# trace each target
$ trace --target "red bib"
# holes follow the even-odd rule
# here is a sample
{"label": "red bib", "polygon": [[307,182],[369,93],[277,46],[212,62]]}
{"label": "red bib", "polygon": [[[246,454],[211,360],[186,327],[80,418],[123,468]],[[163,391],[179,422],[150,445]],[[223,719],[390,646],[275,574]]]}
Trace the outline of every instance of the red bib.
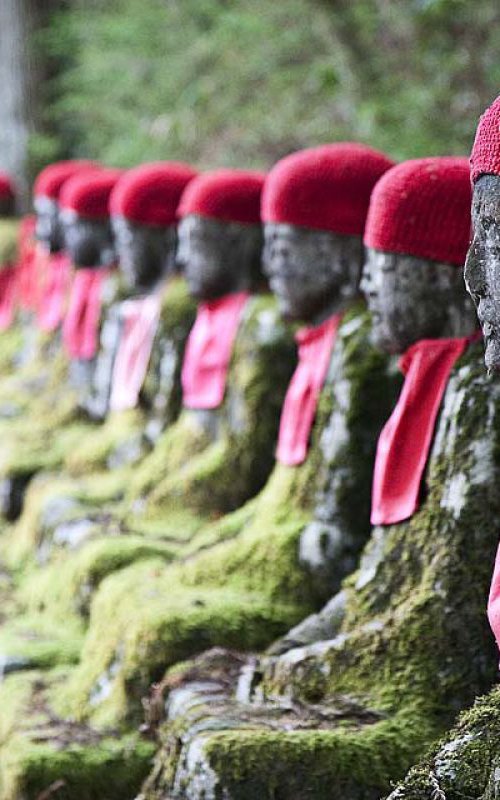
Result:
{"label": "red bib", "polygon": [[223,403],[229,366],[235,338],[244,308],[249,298],[249,292],[240,292],[199,304],[195,323],[190,333],[186,347],[182,370],[183,403],[185,407],[193,409],[215,409]]}
{"label": "red bib", "polygon": [[280,463],[293,467],[304,462],[308,451],[310,434],[314,421],[320,394],[325,382],[338,328],[341,320],[341,315],[335,315],[317,327],[305,327],[298,331],[295,337],[298,347],[298,363],[288,388],[282,410],[276,456]]}
{"label": "red bib", "polygon": [[15,315],[17,300],[18,280],[17,267],[6,267],[0,269],[0,331],[8,329],[12,323]]}
{"label": "red bib", "polygon": [[37,247],[35,238],[36,218],[33,214],[23,218],[20,225],[19,242],[19,259],[18,263],[19,277],[19,302],[22,308],[31,311],[35,311],[37,307],[38,297],[38,280],[36,272],[36,253]]}
{"label": "red bib", "polygon": [[379,436],[373,477],[371,523],[377,525],[398,523],[411,517],[418,508],[421,482],[426,465],[439,409],[453,367],[471,340],[471,336],[462,338],[422,340],[412,345],[400,359],[399,366],[405,377],[404,385],[395,408]]}
{"label": "red bib", "polygon": [[68,308],[63,325],[63,343],[68,356],[73,359],[91,360],[97,354],[99,325],[102,300],[102,284],[109,274],[109,269],[76,269],[73,280],[70,295]]}
{"label": "red bib", "polygon": [[124,325],[120,340],[113,370],[110,404],[111,410],[116,411],[134,408],[137,404],[140,392],[145,378],[160,314],[161,299],[159,294],[154,294],[144,297],[127,300],[122,305],[122,311],[124,318]]}
{"label": "red bib", "polygon": [[488,607],[487,612],[490,625],[495,637],[498,646],[500,649],[500,545],[497,551],[492,581],[488,601]]}
{"label": "red bib", "polygon": [[63,251],[49,256],[44,273],[42,286],[39,299],[37,319],[39,328],[46,332],[54,332],[62,322],[64,317],[65,308],[71,281],[71,261]]}

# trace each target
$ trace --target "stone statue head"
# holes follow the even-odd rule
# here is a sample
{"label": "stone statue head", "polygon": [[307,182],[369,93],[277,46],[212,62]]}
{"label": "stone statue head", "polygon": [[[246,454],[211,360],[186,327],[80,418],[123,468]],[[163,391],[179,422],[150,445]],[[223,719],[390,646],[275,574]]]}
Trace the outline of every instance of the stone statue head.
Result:
{"label": "stone statue head", "polygon": [[175,225],[162,228],[150,226],[133,222],[121,216],[112,216],[112,229],[114,237],[114,245],[120,269],[126,284],[132,290],[140,293],[151,291],[161,280],[174,271],[176,246],[177,238]]}
{"label": "stone statue head", "polygon": [[362,238],[371,191],[377,180],[393,164],[386,156],[367,147],[353,143],[338,143],[300,151],[284,158],[275,165],[266,179],[263,195],[262,214],[265,224],[264,270],[285,318],[315,324],[340,311],[357,295],[363,258]]}
{"label": "stone statue head", "polygon": [[65,183],[73,177],[86,171],[94,170],[98,167],[93,162],[82,160],[69,160],[57,162],[48,166],[40,172],[35,181],[34,188],[34,207],[36,214],[36,227],[35,232],[37,240],[42,243],[47,250],[52,253],[58,252],[64,248],[64,239],[59,214],[59,197]]}
{"label": "stone statue head", "polygon": [[177,264],[184,275],[192,295],[201,300],[211,300],[231,293],[254,290],[262,280],[261,264],[262,248],[262,229],[260,221],[260,199],[264,178],[260,173],[240,170],[220,170],[201,175],[190,182],[182,196],[179,209]]}
{"label": "stone statue head", "polygon": [[372,315],[372,334],[375,343],[389,353],[400,353],[420,339],[463,336],[471,333],[476,326],[474,310],[465,291],[461,267],[465,259],[470,229],[470,184],[467,160],[460,158],[443,157],[407,161],[393,168],[380,180],[373,193],[365,234],[366,255],[361,286]]}
{"label": "stone statue head", "polygon": [[120,173],[110,170],[100,170],[76,175],[65,183],[61,192],[59,217],[65,246],[75,268],[87,268],[110,267],[115,261],[115,254],[109,214],[109,200],[111,192],[119,177]]}
{"label": "stone statue head", "polygon": [[485,342],[485,365],[490,370],[500,371],[500,175],[483,175],[475,182],[472,207],[473,239],[467,257],[465,267],[465,278],[467,289],[476,307]]}
{"label": "stone statue head", "polygon": [[265,242],[263,264],[272,291],[276,295],[281,313],[285,319],[316,323],[341,310],[357,295],[363,257],[363,246],[361,236],[348,236],[327,231],[316,230],[283,223],[266,223],[264,230]]}
{"label": "stone statue head", "polygon": [[260,225],[252,225],[235,222],[228,222],[189,214],[180,221],[178,228],[178,245],[176,263],[186,279],[191,295],[200,300],[210,300],[235,292],[255,290],[259,284],[262,247],[262,230]]}
{"label": "stone statue head", "polygon": [[63,233],[59,216],[59,209],[57,201],[46,196],[41,195],[34,198],[34,207],[36,215],[36,224],[35,231],[36,239],[43,244],[46,249],[51,253],[56,253],[63,249],[64,245]]}
{"label": "stone statue head", "polygon": [[141,165],[126,172],[118,181],[111,194],[110,207],[115,244],[120,269],[129,288],[138,292],[146,292],[151,290],[174,269],[177,238],[176,232],[177,210],[182,192],[197,173],[188,165],[177,162],[157,162]]}
{"label": "stone statue head", "polygon": [[472,202],[472,216],[473,236],[465,266],[465,279],[467,288],[476,307],[485,342],[485,363],[488,370],[500,371],[500,95],[480,118],[470,159],[471,176],[474,186]]}

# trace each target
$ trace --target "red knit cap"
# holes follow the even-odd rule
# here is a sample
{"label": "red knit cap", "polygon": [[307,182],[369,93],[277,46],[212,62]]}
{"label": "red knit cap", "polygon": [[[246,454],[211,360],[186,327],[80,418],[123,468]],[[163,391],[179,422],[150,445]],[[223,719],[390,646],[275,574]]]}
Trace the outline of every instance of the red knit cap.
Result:
{"label": "red knit cap", "polygon": [[157,163],[145,164],[129,170],[120,178],[112,192],[110,200],[110,210],[112,215],[122,216],[129,220],[140,224],[166,226],[174,224],[177,220],[177,210],[182,192],[186,186],[197,174],[195,170],[186,164],[178,162],[159,162]]}
{"label": "red knit cap", "polygon": [[410,160],[394,167],[381,178],[373,191],[365,232],[364,241],[366,246],[382,251],[404,254],[462,266],[464,262],[470,240],[471,218],[471,188],[467,158],[462,157],[436,157]]}
{"label": "red knit cap", "polygon": [[65,183],[61,191],[59,202],[61,208],[77,212],[79,216],[94,220],[103,220],[109,217],[109,201],[111,193],[118,180],[124,173],[120,170],[101,170],[87,171],[71,178]]}
{"label": "red knit cap", "polygon": [[35,181],[33,190],[34,196],[45,196],[54,200],[58,200],[63,184],[69,179],[83,170],[95,169],[99,166],[95,163],[87,160],[68,160],[54,163],[49,165],[39,173]]}
{"label": "red knit cap", "polygon": [[474,183],[482,174],[487,174],[500,175],[500,95],[485,112],[480,118],[470,159],[471,178]]}
{"label": "red knit cap", "polygon": [[262,201],[262,218],[264,222],[284,223],[348,235],[362,235],[364,229],[371,191],[380,176],[395,164],[387,156],[367,146],[356,143],[335,143],[298,151],[280,160],[272,169],[266,179]]}
{"label": "red knit cap", "polygon": [[228,222],[234,222],[246,224],[260,224],[260,200],[265,177],[263,173],[251,171],[222,169],[200,175],[189,183],[182,195],[178,210],[178,216],[182,218],[192,214]]}
{"label": "red knit cap", "polygon": [[16,195],[16,191],[15,186],[12,180],[8,174],[0,170],[0,199],[14,200]]}

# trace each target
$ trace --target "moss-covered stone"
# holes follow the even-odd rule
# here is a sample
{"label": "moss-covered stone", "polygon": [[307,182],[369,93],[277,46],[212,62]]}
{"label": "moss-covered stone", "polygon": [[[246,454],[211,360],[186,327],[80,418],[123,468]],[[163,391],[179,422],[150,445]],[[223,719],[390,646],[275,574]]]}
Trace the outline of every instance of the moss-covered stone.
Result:
{"label": "moss-covered stone", "polygon": [[[249,648],[258,640],[266,644],[323,602],[342,575],[338,564],[327,571],[331,578],[328,587],[299,556],[299,542],[304,529],[313,517],[316,501],[321,503],[329,488],[333,497],[331,519],[343,533],[350,557],[369,534],[369,503],[371,468],[377,435],[396,391],[394,373],[387,359],[376,353],[367,340],[369,326],[366,315],[358,310],[347,316],[339,332],[332,360],[332,371],[322,396],[309,457],[301,467],[293,468],[277,465],[262,494],[235,513],[205,528],[181,548],[172,566],[135,565],[103,581],[91,607],[90,625],[80,667],[73,676],[70,692],[75,714],[90,713],[93,719],[133,715],[137,705],[135,692],[146,692],[148,683],[157,678],[162,668],[202,650],[204,646],[226,643],[230,646]],[[115,663],[112,694],[102,701],[102,709],[87,703],[100,676]],[[337,426],[338,438],[332,447],[330,425]]]}
{"label": "moss-covered stone", "polygon": [[[262,798],[312,796],[354,800],[379,797],[440,736],[458,712],[491,686],[496,670],[496,656],[485,613],[489,579],[498,536],[500,453],[500,381],[485,376],[481,348],[473,345],[455,368],[447,389],[426,474],[425,496],[420,509],[407,523],[375,529],[363,555],[360,568],[345,584],[344,615],[336,637],[273,657],[265,657],[256,665],[250,691],[256,710],[264,719],[252,734],[237,728],[249,709],[244,706],[238,710],[227,687],[217,709],[203,709],[207,689],[199,688],[201,714],[196,727],[171,708],[172,722],[164,734],[166,744],[156,768],[156,787],[150,797],[227,798],[241,800],[252,790]],[[436,786],[418,769],[409,780],[426,791],[395,795],[394,799],[479,797],[491,778],[490,737],[486,735],[481,758],[476,760],[477,772],[470,768],[478,740],[474,735],[484,720],[480,705],[464,720],[473,736],[461,745],[460,726],[448,756],[449,782],[438,776]],[[319,703],[321,712],[341,707],[343,713],[336,720],[305,734],[290,731],[306,708],[311,719]],[[269,729],[269,716],[274,706],[289,708],[290,719]],[[198,776],[208,774],[214,794],[202,794]],[[460,786],[453,776],[458,762],[463,765],[464,781]],[[311,776],[300,768],[300,761],[311,766]],[[367,713],[379,720],[366,725]],[[497,717],[490,709],[493,733]],[[478,774],[485,781],[474,786]],[[183,683],[177,671],[177,685]]]}
{"label": "moss-covered stone", "polygon": [[390,795],[390,800],[433,800],[433,798],[446,798],[446,800],[462,800],[469,797],[479,800],[494,800],[498,795],[500,787],[500,689],[497,687],[488,695],[478,700],[472,708],[461,715],[456,726],[449,731],[436,748],[419,764],[412,768],[404,780]]}
{"label": "moss-covered stone", "polygon": [[45,796],[86,800],[116,800],[135,795],[149,767],[153,751],[152,745],[133,733],[118,739],[114,730],[99,733],[89,727],[61,719],[53,710],[51,699],[65,679],[65,672],[60,670],[47,674],[28,673],[7,678],[0,688],[0,701],[2,712],[0,727],[0,797],[4,800],[19,800],[23,798],[38,798]]}

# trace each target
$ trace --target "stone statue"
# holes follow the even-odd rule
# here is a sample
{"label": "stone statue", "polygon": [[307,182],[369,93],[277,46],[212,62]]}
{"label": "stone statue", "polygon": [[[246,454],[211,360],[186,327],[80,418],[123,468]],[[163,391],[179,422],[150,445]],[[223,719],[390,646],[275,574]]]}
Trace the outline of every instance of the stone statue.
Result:
{"label": "stone statue", "polygon": [[[500,151],[500,98],[497,98],[480,120],[471,157],[471,172],[474,185],[472,205],[473,238],[465,264],[465,279],[467,288],[476,306],[485,342],[485,365],[491,377],[487,387],[490,408],[498,404],[498,373],[500,369],[500,343],[498,334],[500,321],[500,253],[498,246],[500,235],[500,171],[498,166]],[[429,797],[474,797],[480,800],[492,800],[500,791],[500,750],[498,743],[500,712],[500,699],[497,687],[460,716],[455,726],[445,736],[435,750],[430,752],[423,761],[412,768],[405,779],[390,795],[390,800],[425,800]],[[488,604],[488,617],[498,645],[498,580],[499,558],[497,554]],[[491,671],[490,683],[493,682],[498,654],[491,654],[491,636],[486,644],[468,652],[475,658],[483,657]],[[495,523],[498,517],[496,489],[485,500],[483,512],[487,519],[487,524]],[[483,623],[488,591],[481,581],[482,594],[478,599],[474,624],[479,628]],[[485,566],[492,572],[493,562],[490,552],[481,553],[483,562],[477,571],[468,570],[476,583]],[[481,443],[476,430],[471,426],[469,434],[472,446],[479,447]],[[477,517],[471,526],[474,530],[482,523],[482,518]],[[492,466],[483,460],[483,469],[492,470]]]}
{"label": "stone statue", "polygon": [[[300,629],[286,637],[291,645],[255,660],[215,649],[185,666],[184,675],[179,665],[164,682],[169,720],[161,734],[162,747],[143,797],[269,797],[326,796],[347,800],[381,796],[442,733],[458,711],[491,685],[495,671],[495,658],[483,611],[492,557],[497,539],[500,419],[497,412],[500,388],[483,374],[481,348],[468,337],[474,329],[474,318],[460,294],[460,268],[468,245],[470,191],[467,163],[462,159],[421,159],[396,166],[381,179],[373,194],[365,237],[368,250],[362,286],[373,314],[374,337],[391,351],[410,344],[402,363],[412,390],[424,397],[413,370],[428,367],[433,353],[461,343],[449,365],[415,509],[405,520],[375,525],[356,572],[302,635]],[[406,791],[397,789],[393,798],[427,798],[456,784],[457,771],[470,778],[459,790],[477,796],[470,764],[478,750],[476,734],[485,720],[473,711],[469,735],[457,730],[456,741],[442,749],[420,794],[414,791],[427,767],[414,771]],[[409,315],[409,296],[431,305],[429,312],[412,313],[408,324],[398,312],[397,297]],[[391,422],[411,420],[402,407],[406,382]],[[160,687],[149,713],[153,725],[162,702]],[[435,310],[435,294],[442,292],[441,322]],[[442,237],[444,215],[447,219],[447,237]]]}

